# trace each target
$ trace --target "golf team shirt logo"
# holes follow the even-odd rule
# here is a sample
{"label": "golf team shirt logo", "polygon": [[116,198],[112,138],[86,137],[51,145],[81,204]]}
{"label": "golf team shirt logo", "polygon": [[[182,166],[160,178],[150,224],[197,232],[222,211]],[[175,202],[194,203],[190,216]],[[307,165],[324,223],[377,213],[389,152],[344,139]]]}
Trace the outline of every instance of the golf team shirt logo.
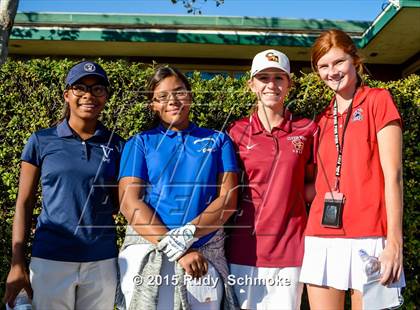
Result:
{"label": "golf team shirt logo", "polygon": [[274,53],[270,52],[265,55],[265,56],[269,62],[270,61],[279,62],[279,60],[278,55],[277,57]]}
{"label": "golf team shirt logo", "polygon": [[94,72],[96,69],[95,65],[91,63],[88,63],[84,65],[84,70],[87,72]]}
{"label": "golf team shirt logo", "polygon": [[358,108],[358,109],[354,111],[352,119],[353,122],[358,121],[362,121],[363,119],[363,110],[362,108]]}
{"label": "golf team shirt logo", "polygon": [[291,142],[293,146],[293,152],[298,154],[302,154],[304,149],[305,141],[307,140],[306,137],[302,136],[290,136],[292,137],[288,137],[287,140],[291,141]]}
{"label": "golf team shirt logo", "polygon": [[111,150],[112,152],[113,150],[113,149],[105,145],[101,145],[102,150],[104,155],[102,160],[105,162],[109,163],[110,162],[110,158],[109,158]]}
{"label": "golf team shirt logo", "polygon": [[194,141],[194,145],[199,144],[201,147],[202,148],[197,151],[200,152],[204,153],[207,152],[215,152],[214,146],[216,141],[214,138],[203,138]]}

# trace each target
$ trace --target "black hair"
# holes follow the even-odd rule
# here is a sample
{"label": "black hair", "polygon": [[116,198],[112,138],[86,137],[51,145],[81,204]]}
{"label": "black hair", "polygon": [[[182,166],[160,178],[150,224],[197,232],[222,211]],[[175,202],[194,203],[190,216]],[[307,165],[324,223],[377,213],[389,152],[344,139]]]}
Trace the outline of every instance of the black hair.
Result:
{"label": "black hair", "polygon": [[167,66],[159,66],[155,71],[153,75],[149,78],[147,86],[147,97],[151,103],[153,96],[153,94],[155,89],[161,81],[168,77],[172,77],[173,76],[179,78],[184,84],[187,90],[187,91],[191,91],[191,86],[188,80],[184,74],[177,69],[173,67]]}
{"label": "black hair", "polygon": [[64,103],[61,114],[60,118],[57,123],[59,123],[65,120],[65,119],[69,120],[70,116],[70,108],[68,103],[66,102],[64,102]]}

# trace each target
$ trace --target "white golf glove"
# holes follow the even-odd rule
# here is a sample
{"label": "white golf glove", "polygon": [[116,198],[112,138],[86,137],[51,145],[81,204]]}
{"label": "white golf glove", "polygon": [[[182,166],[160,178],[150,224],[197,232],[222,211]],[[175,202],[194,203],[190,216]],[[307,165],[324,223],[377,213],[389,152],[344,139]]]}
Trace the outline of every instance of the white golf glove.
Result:
{"label": "white golf glove", "polygon": [[189,223],[181,227],[173,229],[167,232],[164,238],[158,243],[157,248],[165,253],[169,261],[171,262],[175,261],[183,255],[191,246],[194,242],[198,240],[194,235],[196,230],[196,226],[190,223]]}

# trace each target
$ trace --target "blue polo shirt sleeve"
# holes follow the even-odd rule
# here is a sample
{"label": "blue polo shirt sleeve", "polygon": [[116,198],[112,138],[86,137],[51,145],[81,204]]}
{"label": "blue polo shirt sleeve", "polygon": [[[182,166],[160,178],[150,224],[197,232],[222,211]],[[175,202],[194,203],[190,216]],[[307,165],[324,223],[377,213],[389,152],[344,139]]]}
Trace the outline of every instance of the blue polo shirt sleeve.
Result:
{"label": "blue polo shirt sleeve", "polygon": [[28,140],[24,148],[21,156],[21,160],[29,163],[38,167],[42,166],[41,165],[41,155],[39,151],[39,141],[36,135],[36,133],[33,133]]}
{"label": "blue polo shirt sleeve", "polygon": [[140,135],[136,135],[128,140],[124,147],[121,158],[120,164],[119,179],[126,177],[134,177],[139,178],[147,182],[149,181],[147,170],[146,156],[145,151],[144,144],[142,140]]}
{"label": "blue polo shirt sleeve", "polygon": [[226,172],[239,172],[238,165],[237,167],[237,162],[235,150],[232,142],[228,135],[224,133],[220,133],[221,141],[221,155],[219,158],[218,167],[219,167],[218,171],[219,173]]}

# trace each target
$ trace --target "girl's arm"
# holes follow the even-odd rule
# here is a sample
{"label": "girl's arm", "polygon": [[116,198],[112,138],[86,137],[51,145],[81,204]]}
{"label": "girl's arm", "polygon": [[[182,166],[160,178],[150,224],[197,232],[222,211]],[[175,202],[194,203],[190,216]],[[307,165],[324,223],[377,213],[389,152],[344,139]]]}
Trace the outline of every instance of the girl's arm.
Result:
{"label": "girl's arm", "polygon": [[379,131],[377,135],[380,159],[381,164],[384,176],[385,190],[385,199],[387,218],[387,243],[380,257],[383,275],[382,274],[381,284],[389,284],[398,280],[402,271],[403,253],[402,255],[403,246],[402,227],[403,205],[403,200],[402,161],[402,131],[400,125],[397,121],[393,121]]}
{"label": "girl's arm", "polygon": [[222,227],[228,219],[235,211],[237,207],[237,186],[238,182],[237,177],[237,173],[233,172],[225,172],[218,175],[218,196],[201,214],[190,222],[197,227],[195,234],[195,237],[200,237],[208,234]]}
{"label": "girl's arm", "polygon": [[161,221],[154,210],[147,205],[143,200],[145,184],[144,180],[134,177],[123,177],[119,182],[119,191],[120,210],[127,220],[129,225],[131,225],[136,232],[149,241],[154,244],[158,243],[162,236],[163,236],[169,231]]}
{"label": "girl's arm", "polygon": [[[225,172],[218,175],[218,196],[201,214],[191,221],[192,224],[196,225],[195,237],[199,238],[200,237],[208,234],[220,228],[236,210],[237,204],[237,174],[232,172]],[[190,249],[178,259],[178,263],[185,269],[186,273],[190,275],[194,278],[199,278],[205,275],[208,270],[208,263],[204,256],[199,251]]]}
{"label": "girl's arm", "polygon": [[305,170],[305,180],[304,195],[304,199],[307,204],[310,204],[313,200],[316,194],[315,185],[315,179],[317,171],[317,166],[313,163],[311,163],[306,165]]}
{"label": "girl's arm", "polygon": [[16,296],[24,288],[30,297],[32,297],[32,291],[26,267],[25,259],[26,243],[30,230],[33,210],[36,200],[36,193],[39,181],[40,171],[38,167],[23,161],[21,165],[18,194],[13,224],[12,237],[12,257],[11,266],[6,283],[6,289],[4,299],[5,303],[13,304]]}

